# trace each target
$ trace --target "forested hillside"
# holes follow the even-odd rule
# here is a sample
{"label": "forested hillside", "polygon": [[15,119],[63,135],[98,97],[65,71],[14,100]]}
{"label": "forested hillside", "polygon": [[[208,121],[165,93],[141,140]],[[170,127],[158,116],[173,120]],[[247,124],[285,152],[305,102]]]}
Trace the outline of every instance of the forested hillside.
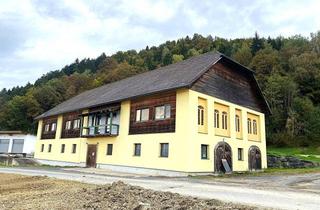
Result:
{"label": "forested hillside", "polygon": [[242,64],[254,70],[264,93],[274,114],[268,118],[267,127],[268,144],[281,145],[303,146],[312,145],[320,145],[320,32],[313,34],[309,37],[295,36],[287,38],[280,37],[274,38],[260,38],[257,34],[252,38],[230,40],[211,36],[206,37],[196,34],[191,38],[187,37],[174,41],[168,41],[156,47],[147,47],[139,52],[135,50],[121,51],[109,56],[103,54],[95,59],[88,59],[78,60],[60,70],[52,71],[44,75],[33,84],[28,84],[23,87],[16,87],[9,90],[3,89],[0,93],[0,130],[20,130],[35,132],[35,127],[34,117],[64,101],[84,91],[146,71],[150,71],[162,66],[181,61],[190,57],[210,51],[215,50],[233,58]]}

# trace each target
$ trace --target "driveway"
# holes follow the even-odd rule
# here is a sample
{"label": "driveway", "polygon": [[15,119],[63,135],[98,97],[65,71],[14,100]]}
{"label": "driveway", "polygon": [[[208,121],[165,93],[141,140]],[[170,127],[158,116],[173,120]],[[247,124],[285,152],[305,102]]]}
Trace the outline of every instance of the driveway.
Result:
{"label": "driveway", "polygon": [[201,179],[189,178],[174,178],[135,176],[131,174],[118,176],[117,173],[103,174],[91,173],[87,171],[83,172],[75,169],[60,169],[50,168],[46,169],[18,168],[0,168],[0,173],[13,173],[17,174],[37,176],[41,175],[61,179],[71,180],[95,184],[108,184],[120,180],[129,184],[159,191],[168,191],[185,195],[197,197],[201,198],[214,199],[262,207],[284,209],[299,209],[318,210],[320,207],[320,173],[314,173],[302,175],[276,175],[244,177]]}

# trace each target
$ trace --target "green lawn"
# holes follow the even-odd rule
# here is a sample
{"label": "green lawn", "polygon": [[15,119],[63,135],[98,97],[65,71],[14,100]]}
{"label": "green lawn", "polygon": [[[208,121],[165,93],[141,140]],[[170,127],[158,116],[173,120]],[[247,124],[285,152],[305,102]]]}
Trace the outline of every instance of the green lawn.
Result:
{"label": "green lawn", "polygon": [[303,160],[306,160],[320,163],[320,147],[267,147],[267,153],[272,155],[287,156],[293,156]]}

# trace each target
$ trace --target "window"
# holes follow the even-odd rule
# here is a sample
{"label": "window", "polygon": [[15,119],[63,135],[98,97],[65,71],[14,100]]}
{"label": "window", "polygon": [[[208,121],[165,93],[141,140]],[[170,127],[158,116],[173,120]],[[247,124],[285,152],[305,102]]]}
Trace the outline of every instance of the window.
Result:
{"label": "window", "polygon": [[64,153],[65,151],[65,144],[62,144],[61,147],[61,153]]}
{"label": "window", "polygon": [[252,121],[252,126],[253,134],[257,135],[257,121],[255,120]]}
{"label": "window", "polygon": [[136,112],[136,121],[139,122],[144,121],[148,121],[149,119],[149,108],[144,108],[146,109],[137,109]]}
{"label": "window", "polygon": [[240,132],[240,119],[239,115],[236,115],[235,118],[235,126],[236,132]]}
{"label": "window", "polygon": [[216,110],[214,112],[214,126],[215,128],[219,128],[219,112],[220,111]]}
{"label": "window", "polygon": [[167,143],[160,143],[160,157],[168,157],[169,151],[169,144]]}
{"label": "window", "polygon": [[141,156],[141,144],[139,143],[135,143],[134,146],[134,156]]}
{"label": "window", "polygon": [[50,126],[50,124],[46,124],[45,127],[44,131],[47,132],[49,132]]}
{"label": "window", "polygon": [[156,120],[167,119],[171,117],[171,106],[169,105],[162,105],[164,106],[159,106],[155,108],[155,118]]}
{"label": "window", "polygon": [[222,129],[226,129],[226,131],[228,126],[226,125],[228,124],[227,119],[227,112],[223,112],[222,115]]}
{"label": "window", "polygon": [[208,159],[208,145],[202,144],[201,145],[201,159]]}
{"label": "window", "polygon": [[73,129],[79,129],[80,127],[80,119],[75,119],[73,122]]}
{"label": "window", "polygon": [[51,127],[51,131],[55,131],[56,129],[56,123],[52,123]]}
{"label": "window", "polygon": [[77,144],[76,146],[76,144],[72,144],[72,153],[76,153]]}
{"label": "window", "polygon": [[238,148],[238,160],[243,160],[243,148]]}
{"label": "window", "polygon": [[48,147],[48,152],[50,153],[52,149],[52,144],[49,144]]}
{"label": "window", "polygon": [[44,152],[44,144],[41,144],[41,150],[39,151]]}
{"label": "window", "polygon": [[202,106],[198,106],[198,125],[204,125],[204,107]]}
{"label": "window", "polygon": [[72,122],[70,121],[66,121],[65,125],[65,129],[68,130],[72,129],[71,128],[71,126]]}
{"label": "window", "polygon": [[107,147],[107,155],[112,155],[113,149],[113,144],[108,144]]}
{"label": "window", "polygon": [[252,133],[251,120],[249,117],[247,121],[248,127],[248,133],[251,134]]}

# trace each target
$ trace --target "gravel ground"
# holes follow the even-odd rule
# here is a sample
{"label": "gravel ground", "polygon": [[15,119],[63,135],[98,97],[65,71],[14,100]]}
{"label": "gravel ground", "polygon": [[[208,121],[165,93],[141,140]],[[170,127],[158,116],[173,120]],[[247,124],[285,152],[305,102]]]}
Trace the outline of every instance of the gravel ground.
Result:
{"label": "gravel ground", "polygon": [[17,210],[22,209],[133,209],[137,210],[142,209],[228,209],[235,209],[244,210],[257,208],[230,203],[226,203],[211,199],[211,200],[200,199],[186,196],[182,196],[176,193],[164,192],[159,192],[125,184],[121,181],[115,182],[110,185],[96,185],[77,182],[60,180],[41,176],[27,176],[8,174],[0,174],[0,209],[13,209]]}

